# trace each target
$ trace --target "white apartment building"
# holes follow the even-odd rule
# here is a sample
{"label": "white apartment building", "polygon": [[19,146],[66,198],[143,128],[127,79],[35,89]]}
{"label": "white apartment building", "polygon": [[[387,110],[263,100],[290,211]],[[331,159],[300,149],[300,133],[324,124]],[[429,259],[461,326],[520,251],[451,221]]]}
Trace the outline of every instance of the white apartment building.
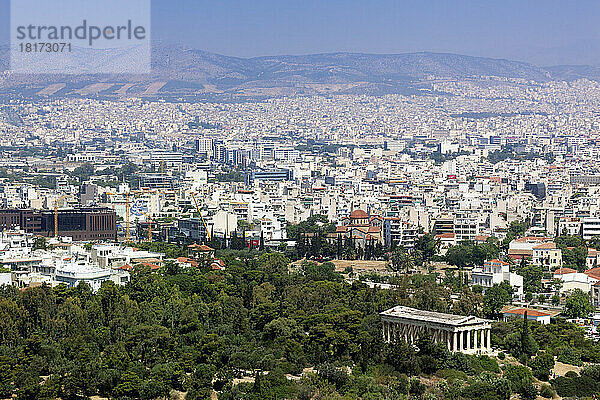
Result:
{"label": "white apartment building", "polygon": [[510,272],[510,264],[496,259],[485,262],[483,266],[474,268],[471,275],[471,281],[472,285],[481,285],[484,289],[491,287],[504,281],[508,282],[514,290],[514,295],[519,297],[519,298],[523,296],[523,277],[515,273]]}
{"label": "white apartment building", "polygon": [[154,263],[162,263],[164,255],[163,253],[134,249],[133,247],[123,246],[116,244],[97,244],[92,247],[90,258],[92,262],[102,268],[117,268],[127,264],[132,266],[137,263],[147,260],[159,260]]}
{"label": "white apartment building", "polygon": [[582,222],[581,218],[571,217],[565,217],[559,219],[558,224],[558,234],[561,235],[565,234],[568,235],[577,235],[581,234]]}
{"label": "white apartment building", "polygon": [[459,242],[465,240],[475,240],[476,236],[480,235],[480,229],[479,222],[477,216],[469,212],[457,212],[455,216],[454,223],[454,232],[456,235],[456,240]]}
{"label": "white apartment building", "polygon": [[64,283],[69,287],[75,286],[82,281],[90,285],[93,292],[97,292],[100,288],[103,282],[110,280],[120,285],[125,284],[129,281],[129,273],[125,271],[102,268],[87,263],[83,261],[66,263],[56,267],[54,280],[59,283]]}
{"label": "white apartment building", "polygon": [[383,226],[385,245],[389,247],[394,243],[408,249],[413,248],[418,235],[418,228],[410,223],[399,218],[385,218]]}

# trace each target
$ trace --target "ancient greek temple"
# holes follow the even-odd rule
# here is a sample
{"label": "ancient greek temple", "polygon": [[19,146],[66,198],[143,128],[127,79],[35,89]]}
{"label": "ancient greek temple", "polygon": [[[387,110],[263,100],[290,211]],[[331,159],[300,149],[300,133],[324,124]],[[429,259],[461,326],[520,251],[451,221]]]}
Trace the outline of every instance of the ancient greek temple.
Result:
{"label": "ancient greek temple", "polygon": [[391,342],[396,338],[404,340],[409,343],[415,343],[421,334],[425,332],[429,334],[433,341],[444,343],[450,351],[471,354],[484,354],[491,351],[491,321],[473,316],[463,316],[427,311],[401,306],[397,306],[379,314],[382,320],[384,341]]}

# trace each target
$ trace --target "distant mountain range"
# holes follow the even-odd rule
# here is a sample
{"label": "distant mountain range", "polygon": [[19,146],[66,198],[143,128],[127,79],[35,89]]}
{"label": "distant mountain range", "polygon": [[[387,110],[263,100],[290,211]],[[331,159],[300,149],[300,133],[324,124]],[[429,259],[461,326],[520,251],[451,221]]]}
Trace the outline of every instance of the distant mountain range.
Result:
{"label": "distant mountain range", "polygon": [[[401,93],[417,93],[421,90],[430,88],[430,77],[460,79],[492,76],[523,79],[531,81],[568,80],[583,78],[600,79],[600,66],[563,66],[541,67],[526,63],[508,60],[429,52],[394,54],[332,53],[294,56],[273,56],[242,58],[221,55],[176,45],[154,43],[152,54],[152,73],[148,75],[24,75],[5,73],[0,76],[0,96],[17,93],[26,96],[169,97],[173,98],[235,100],[281,96],[335,93],[372,94]],[[0,71],[8,69],[9,59],[8,46],[0,46]],[[94,57],[102,57],[90,52],[89,63],[94,62]]]}

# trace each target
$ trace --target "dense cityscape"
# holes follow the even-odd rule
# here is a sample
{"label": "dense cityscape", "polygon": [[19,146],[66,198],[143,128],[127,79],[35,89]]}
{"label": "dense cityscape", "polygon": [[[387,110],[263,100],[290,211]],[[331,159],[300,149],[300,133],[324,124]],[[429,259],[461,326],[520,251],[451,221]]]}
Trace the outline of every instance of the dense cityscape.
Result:
{"label": "dense cityscape", "polygon": [[542,83],[493,77],[465,79],[430,77],[430,88],[413,95],[330,95],[274,98],[241,102],[175,102],[144,98],[105,99],[99,96],[13,97],[1,107],[0,209],[1,319],[0,393],[5,398],[77,398],[95,396],[115,398],[312,399],[483,398],[590,397],[600,391],[600,332],[600,185],[600,105],[597,82],[587,80]]}
{"label": "dense cityscape", "polygon": [[597,37],[600,3],[588,0],[468,1],[315,1],[67,0],[0,0],[0,400],[594,400],[600,398],[600,42]]}

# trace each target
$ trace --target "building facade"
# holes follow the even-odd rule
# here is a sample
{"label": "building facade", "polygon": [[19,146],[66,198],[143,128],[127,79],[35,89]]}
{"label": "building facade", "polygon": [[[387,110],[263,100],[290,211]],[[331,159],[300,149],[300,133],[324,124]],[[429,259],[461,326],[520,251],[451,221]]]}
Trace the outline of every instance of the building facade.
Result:
{"label": "building facade", "polygon": [[[58,235],[71,237],[75,240],[116,240],[116,212],[107,208],[89,207],[85,208],[61,209],[57,211]],[[27,232],[49,237],[55,235],[55,211],[48,210],[14,209],[0,210],[0,230],[8,230],[20,228]]]}
{"label": "building facade", "polygon": [[514,294],[520,298],[523,294],[523,277],[515,273],[510,272],[510,264],[500,260],[495,259],[484,262],[483,267],[474,268],[471,274],[471,280],[473,285],[481,285],[484,289],[491,287],[495,284],[499,284],[505,280],[514,290]]}

